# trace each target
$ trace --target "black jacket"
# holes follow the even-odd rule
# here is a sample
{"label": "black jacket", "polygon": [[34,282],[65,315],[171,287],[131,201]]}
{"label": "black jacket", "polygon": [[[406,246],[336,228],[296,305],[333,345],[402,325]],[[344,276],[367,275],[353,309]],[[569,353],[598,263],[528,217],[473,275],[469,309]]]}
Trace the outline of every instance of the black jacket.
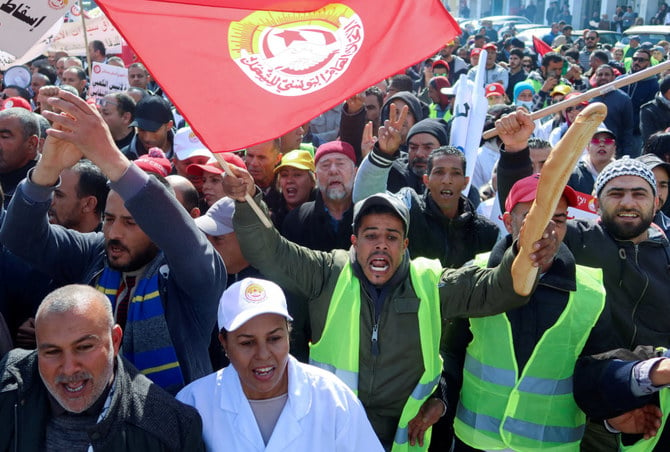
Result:
{"label": "black jacket", "polygon": [[[670,291],[670,243],[661,229],[653,224],[649,229],[649,238],[638,244],[615,239],[600,221],[594,222],[577,220],[568,222],[568,229],[565,242],[579,264],[603,269],[603,280],[607,293],[607,303],[611,312],[613,329],[609,337],[611,341],[609,349],[622,348],[633,348],[638,345],[652,345],[670,347],[670,306],[667,302],[667,295]],[[498,167],[498,184],[500,201],[504,211],[504,203],[509,190],[515,181],[532,173],[528,151],[516,153],[502,152]]]}
{"label": "black jacket", "polygon": [[439,259],[444,267],[457,268],[474,258],[477,254],[490,251],[497,241],[499,232],[498,227],[489,220],[477,214],[470,201],[462,195],[459,201],[459,215],[452,219],[447,218],[430,196],[429,192],[419,196],[415,191],[405,187],[397,195],[403,198],[409,196],[411,200],[409,237],[409,250],[412,257],[424,257],[434,259]]}
{"label": "black jacket", "polygon": [[[141,374],[125,359],[117,357],[115,387],[108,415],[87,432],[95,451],[197,451],[204,450],[201,419],[196,410],[179,402]],[[37,353],[15,348],[0,363],[0,451],[37,451],[44,447],[46,428],[51,411],[48,393],[38,372]]]}
{"label": "black jacket", "polygon": [[349,249],[351,242],[353,215],[353,205],[345,212],[337,230],[333,228],[331,217],[327,211],[321,193],[317,192],[315,201],[307,202],[289,212],[283,223],[281,231],[282,235],[292,242],[302,245],[314,250],[327,251],[334,249]]}
{"label": "black jacket", "polygon": [[644,143],[654,132],[664,131],[668,127],[670,127],[670,107],[660,99],[659,100],[660,92],[656,97],[656,98],[649,102],[642,105],[639,112],[640,118],[640,125],[641,135]]}

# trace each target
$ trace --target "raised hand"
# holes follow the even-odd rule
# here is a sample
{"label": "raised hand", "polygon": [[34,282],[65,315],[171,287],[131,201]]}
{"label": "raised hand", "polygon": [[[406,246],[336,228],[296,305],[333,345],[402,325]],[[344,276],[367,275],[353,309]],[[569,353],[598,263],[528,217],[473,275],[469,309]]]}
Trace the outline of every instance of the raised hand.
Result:
{"label": "raised hand", "polygon": [[59,89],[55,92],[53,87],[48,87],[45,92],[48,96],[47,102],[61,112],[60,114],[48,111],[44,112],[44,116],[52,122],[53,128],[48,129],[47,133],[56,147],[56,150],[67,155],[62,158],[70,161],[75,158],[76,150],[82,154],[96,164],[110,180],[116,181],[123,175],[131,163],[119,150],[116,146],[107,125],[97,110],[95,106],[89,104],[74,94]]}
{"label": "raised hand", "polygon": [[535,125],[529,113],[522,109],[517,109],[517,111],[503,116],[495,122],[495,126],[499,137],[504,144],[506,152],[517,152],[527,147],[527,142],[533,132]]}
{"label": "raised hand", "polygon": [[379,149],[384,153],[388,155],[393,155],[402,144],[403,138],[402,140],[401,130],[407,118],[409,108],[405,104],[399,113],[395,104],[391,103],[389,113],[389,117],[379,129],[378,134],[378,139]]}
{"label": "raised hand", "polygon": [[348,114],[353,114],[358,112],[364,108],[365,94],[363,93],[359,93],[351,97],[346,100]]}
{"label": "raised hand", "polygon": [[361,144],[361,152],[363,158],[372,151],[374,145],[377,141],[377,137],[373,136],[373,125],[372,121],[368,121],[364,127],[362,139]]}

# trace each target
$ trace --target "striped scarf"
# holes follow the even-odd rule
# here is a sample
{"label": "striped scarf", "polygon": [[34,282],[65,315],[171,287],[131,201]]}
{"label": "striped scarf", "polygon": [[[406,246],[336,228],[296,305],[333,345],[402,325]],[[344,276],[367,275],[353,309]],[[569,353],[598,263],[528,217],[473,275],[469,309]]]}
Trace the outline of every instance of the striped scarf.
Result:
{"label": "striped scarf", "polygon": [[[134,364],[137,369],[155,383],[171,393],[176,393],[184,384],[184,379],[171,338],[166,321],[158,283],[160,264],[164,261],[160,256],[150,263],[146,271],[138,281],[135,292],[128,306],[126,326],[124,333],[121,351],[124,357]],[[104,293],[110,301],[114,310],[122,276],[121,272],[105,267],[96,284],[96,289]]]}

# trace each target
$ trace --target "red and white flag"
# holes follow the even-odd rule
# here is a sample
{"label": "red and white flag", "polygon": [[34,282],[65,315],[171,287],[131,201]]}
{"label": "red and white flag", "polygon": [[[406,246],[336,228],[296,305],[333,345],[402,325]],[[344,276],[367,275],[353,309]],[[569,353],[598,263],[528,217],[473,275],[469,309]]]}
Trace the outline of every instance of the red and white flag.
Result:
{"label": "red and white flag", "polygon": [[342,0],[334,2],[319,0],[97,0],[98,4],[146,65],[153,76],[206,145],[214,152],[235,150],[280,136],[388,76],[435,53],[440,47],[460,33],[458,25],[438,0]]}

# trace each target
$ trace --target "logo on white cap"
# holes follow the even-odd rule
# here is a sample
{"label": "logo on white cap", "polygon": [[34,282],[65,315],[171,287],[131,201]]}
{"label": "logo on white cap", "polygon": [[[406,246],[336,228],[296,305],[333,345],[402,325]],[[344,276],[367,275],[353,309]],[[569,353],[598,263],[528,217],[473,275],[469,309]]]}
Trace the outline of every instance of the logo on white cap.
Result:
{"label": "logo on white cap", "polygon": [[265,289],[261,285],[256,283],[253,283],[246,287],[244,294],[244,298],[247,302],[254,303],[261,303],[266,299],[267,295]]}

